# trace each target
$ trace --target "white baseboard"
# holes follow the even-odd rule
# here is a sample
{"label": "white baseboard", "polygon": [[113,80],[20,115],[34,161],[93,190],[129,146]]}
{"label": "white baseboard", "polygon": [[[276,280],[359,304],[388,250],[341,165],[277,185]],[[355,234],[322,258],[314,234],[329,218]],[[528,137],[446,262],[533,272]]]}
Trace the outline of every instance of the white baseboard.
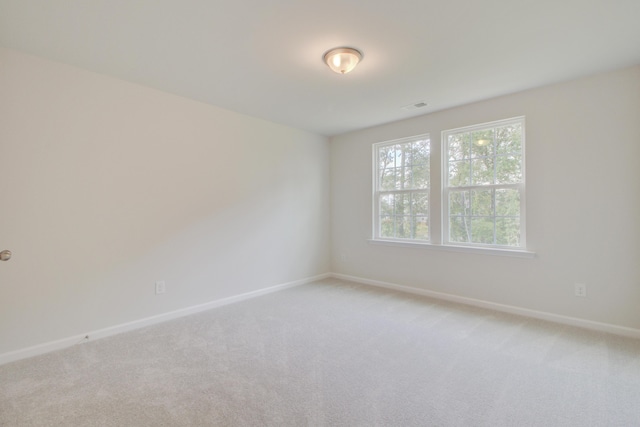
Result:
{"label": "white baseboard", "polygon": [[640,338],[640,329],[632,328],[561,315],[491,302],[417,288],[353,276],[336,273],[332,273],[331,277],[348,281],[424,296],[430,297],[436,299],[443,300],[519,315],[587,329],[607,333],[636,338]]}
{"label": "white baseboard", "polygon": [[331,277],[331,273],[322,274],[242,294],[216,300],[201,304],[141,319],[134,321],[57,340],[10,352],[0,354],[0,365],[66,348],[81,343],[114,335],[170,320],[222,306],[268,294],[274,292]]}
{"label": "white baseboard", "polygon": [[449,301],[553,322],[607,333],[636,338],[640,338],[640,329],[632,328],[582,319],[545,312],[469,298],[438,292],[353,276],[336,273],[327,273],[294,281],[234,296],[228,297],[138,320],[45,343],[14,351],[0,354],[0,365],[66,348],[87,341],[107,337],[211,309],[256,297],[281,290],[332,277],[348,281]]}

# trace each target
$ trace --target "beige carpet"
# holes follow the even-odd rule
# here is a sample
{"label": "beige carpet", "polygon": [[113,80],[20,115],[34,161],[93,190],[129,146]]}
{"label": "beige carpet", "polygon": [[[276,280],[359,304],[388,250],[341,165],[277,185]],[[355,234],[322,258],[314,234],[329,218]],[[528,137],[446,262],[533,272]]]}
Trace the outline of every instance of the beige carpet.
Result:
{"label": "beige carpet", "polygon": [[59,352],[0,366],[0,426],[587,426],[640,426],[640,341],[393,292],[335,280],[324,280],[106,339],[85,343]]}

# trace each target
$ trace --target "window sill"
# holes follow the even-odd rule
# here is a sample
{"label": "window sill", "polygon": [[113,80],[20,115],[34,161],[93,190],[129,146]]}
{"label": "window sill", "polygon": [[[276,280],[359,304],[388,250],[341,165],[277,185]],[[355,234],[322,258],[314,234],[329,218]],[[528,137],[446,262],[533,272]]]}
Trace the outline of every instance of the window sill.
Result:
{"label": "window sill", "polygon": [[409,241],[395,240],[371,239],[367,239],[370,244],[389,246],[393,246],[414,248],[441,251],[468,253],[496,256],[501,256],[523,258],[534,258],[537,254],[531,251],[516,249],[488,248],[480,247],[460,246],[426,243],[421,243]]}

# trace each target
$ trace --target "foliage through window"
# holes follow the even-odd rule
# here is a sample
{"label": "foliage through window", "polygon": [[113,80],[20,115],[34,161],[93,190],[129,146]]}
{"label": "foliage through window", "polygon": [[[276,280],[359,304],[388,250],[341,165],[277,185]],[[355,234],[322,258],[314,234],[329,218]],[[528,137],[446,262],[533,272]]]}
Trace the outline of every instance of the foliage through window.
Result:
{"label": "foliage through window", "polygon": [[387,239],[410,239],[424,241],[430,241],[429,224],[430,159],[430,140],[428,134],[415,137],[381,143],[374,145],[374,163],[375,167],[374,190],[374,234],[376,238]]}
{"label": "foliage through window", "polygon": [[444,244],[455,244],[520,248],[524,246],[524,117],[443,132],[443,153],[445,157],[443,167],[443,178]]}

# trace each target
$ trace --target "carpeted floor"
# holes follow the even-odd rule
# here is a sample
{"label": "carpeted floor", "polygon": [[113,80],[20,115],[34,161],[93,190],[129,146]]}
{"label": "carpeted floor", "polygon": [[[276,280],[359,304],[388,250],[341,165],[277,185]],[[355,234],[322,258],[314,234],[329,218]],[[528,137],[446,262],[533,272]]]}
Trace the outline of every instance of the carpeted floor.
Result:
{"label": "carpeted floor", "polygon": [[305,285],[109,338],[81,344],[65,350],[0,366],[0,426],[485,426],[640,426],[640,341],[329,279]]}

